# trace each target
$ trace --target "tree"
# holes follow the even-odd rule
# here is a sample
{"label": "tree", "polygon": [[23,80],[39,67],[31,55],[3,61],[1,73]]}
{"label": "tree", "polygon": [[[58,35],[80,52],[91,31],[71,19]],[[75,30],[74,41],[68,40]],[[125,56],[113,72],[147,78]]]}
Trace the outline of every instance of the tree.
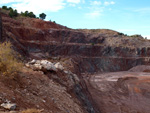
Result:
{"label": "tree", "polygon": [[36,15],[32,12],[25,11],[24,13],[22,12],[21,11],[21,16],[23,16],[32,18],[36,18]]}
{"label": "tree", "polygon": [[45,13],[41,13],[40,15],[39,13],[39,17],[43,20],[46,18],[46,14]]}
{"label": "tree", "polygon": [[11,10],[12,8],[13,7],[9,7],[8,10]]}
{"label": "tree", "polygon": [[36,18],[35,14],[33,12],[29,12],[31,13],[28,13],[28,16],[32,18]]}
{"label": "tree", "polygon": [[7,6],[2,6],[2,9],[8,10]]}
{"label": "tree", "polygon": [[13,15],[15,17],[19,16],[18,15],[18,14],[17,10],[14,10]]}
{"label": "tree", "polygon": [[27,17],[29,12],[27,11],[25,11],[24,16]]}
{"label": "tree", "polygon": [[19,16],[18,15],[18,14],[17,10],[15,10],[11,9],[9,13],[9,15],[11,18]]}
{"label": "tree", "polygon": [[11,9],[9,13],[9,15],[12,19],[13,15],[13,9]]}

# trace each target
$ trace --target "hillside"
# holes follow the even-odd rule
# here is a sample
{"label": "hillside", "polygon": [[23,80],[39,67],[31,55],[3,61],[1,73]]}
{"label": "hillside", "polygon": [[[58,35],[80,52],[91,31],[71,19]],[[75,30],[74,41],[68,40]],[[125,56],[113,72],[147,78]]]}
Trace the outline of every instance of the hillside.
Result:
{"label": "hillside", "polygon": [[[115,113],[119,112],[130,113],[136,112],[143,113],[147,113],[150,109],[143,106],[150,106],[149,102],[144,100],[149,99],[149,69],[146,65],[150,65],[150,41],[139,35],[128,36],[119,32],[107,29],[73,29],[48,21],[44,21],[40,19],[23,17],[11,18],[5,13],[1,11],[0,26],[0,42],[9,41],[13,44],[13,49],[19,53],[22,57],[24,67],[16,79],[0,79],[1,90],[0,93],[0,105],[8,100],[17,105],[16,109],[16,113],[26,109],[35,108],[40,110],[44,113]],[[42,65],[36,62],[42,62],[43,60],[50,61],[54,65],[58,63],[62,65],[63,69],[59,68],[56,70],[38,69]],[[143,65],[145,66],[132,69],[137,70],[143,69],[139,72],[130,72],[129,69],[139,65]],[[9,111],[1,107],[0,110],[4,112]],[[35,62],[33,66],[27,63],[33,61]],[[141,107],[139,103],[143,104]]]}

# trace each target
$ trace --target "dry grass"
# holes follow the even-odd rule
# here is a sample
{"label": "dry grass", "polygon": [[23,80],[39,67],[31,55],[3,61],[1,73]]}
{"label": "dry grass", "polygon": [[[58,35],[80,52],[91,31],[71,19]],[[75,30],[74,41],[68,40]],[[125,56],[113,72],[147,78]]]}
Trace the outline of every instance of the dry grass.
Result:
{"label": "dry grass", "polygon": [[22,113],[41,113],[41,110],[35,109],[28,109],[21,112]]}
{"label": "dry grass", "polygon": [[12,78],[20,71],[23,66],[23,64],[17,60],[18,55],[16,53],[12,48],[12,44],[9,42],[3,42],[5,43],[1,43],[0,46],[0,76],[3,77],[1,76]]}

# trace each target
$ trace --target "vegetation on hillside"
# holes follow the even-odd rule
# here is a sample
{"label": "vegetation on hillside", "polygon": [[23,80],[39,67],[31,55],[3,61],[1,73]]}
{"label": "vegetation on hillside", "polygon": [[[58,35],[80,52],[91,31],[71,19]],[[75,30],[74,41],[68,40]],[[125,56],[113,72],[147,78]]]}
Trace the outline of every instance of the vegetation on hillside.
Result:
{"label": "vegetation on hillside", "polygon": [[5,77],[14,78],[18,73],[21,69],[23,65],[22,64],[16,57],[17,57],[17,53],[12,49],[12,44],[9,42],[3,42],[5,43],[1,43],[0,46],[0,77],[4,76]]}
{"label": "vegetation on hillside", "polygon": [[9,15],[11,18],[19,16],[18,15],[18,14],[17,10],[10,9]]}
{"label": "vegetation on hillside", "polygon": [[32,12],[24,11],[26,12],[21,12],[21,16],[33,18],[36,18],[36,15]]}
{"label": "vegetation on hillside", "polygon": [[46,14],[44,13],[39,14],[39,17],[35,17],[37,16],[32,12],[27,11],[23,12],[22,12],[19,14],[17,10],[16,9],[14,10],[13,8],[9,7],[9,8],[6,6],[2,6],[2,9],[5,10],[9,11],[9,16],[12,18],[20,16],[19,15],[23,16],[24,17],[37,18],[39,18],[43,20],[46,18]]}
{"label": "vegetation on hillside", "polygon": [[46,18],[46,14],[45,13],[41,13],[40,15],[39,13],[39,17],[43,20]]}

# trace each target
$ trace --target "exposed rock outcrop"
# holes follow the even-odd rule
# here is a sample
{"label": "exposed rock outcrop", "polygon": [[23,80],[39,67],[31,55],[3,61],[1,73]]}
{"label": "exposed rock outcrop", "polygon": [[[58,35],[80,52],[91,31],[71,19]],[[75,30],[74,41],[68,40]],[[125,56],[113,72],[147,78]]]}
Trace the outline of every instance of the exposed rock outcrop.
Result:
{"label": "exposed rock outcrop", "polygon": [[59,62],[55,64],[55,66],[57,69],[64,70],[64,68],[61,64],[60,62]]}
{"label": "exposed rock outcrop", "polygon": [[[46,59],[50,57],[68,57],[75,58],[78,64],[81,64],[79,68],[82,73],[89,72],[91,73],[96,72],[103,72],[112,71],[127,70],[134,66],[143,64],[145,65],[150,64],[149,56],[150,52],[149,42],[142,37],[137,35],[133,36],[128,36],[115,31],[106,29],[92,30],[80,29],[76,30],[67,28],[60,25],[55,24],[51,22],[47,22],[37,19],[30,19],[30,23],[28,25],[29,19],[27,18],[21,18],[16,21],[16,20],[9,18],[6,14],[2,14],[3,18],[3,23],[5,31],[6,31],[5,36],[14,42],[14,46],[19,49],[20,52],[26,54],[25,56],[32,57],[30,58]],[[115,63],[116,66],[111,66]]]}
{"label": "exposed rock outcrop", "polygon": [[16,104],[11,103],[7,102],[9,103],[2,103],[1,106],[2,107],[6,109],[12,111],[10,110],[15,110],[16,108]]}
{"label": "exposed rock outcrop", "polygon": [[[64,68],[60,63],[60,62],[55,63],[55,64],[47,60],[37,60],[33,59],[33,60],[27,63],[26,62],[26,67],[32,68],[33,70],[37,70],[41,71],[44,70],[51,71],[55,71],[55,72],[59,70],[63,70],[62,71],[64,70]],[[63,71],[66,72],[66,74],[69,74],[69,72],[67,71]]]}

